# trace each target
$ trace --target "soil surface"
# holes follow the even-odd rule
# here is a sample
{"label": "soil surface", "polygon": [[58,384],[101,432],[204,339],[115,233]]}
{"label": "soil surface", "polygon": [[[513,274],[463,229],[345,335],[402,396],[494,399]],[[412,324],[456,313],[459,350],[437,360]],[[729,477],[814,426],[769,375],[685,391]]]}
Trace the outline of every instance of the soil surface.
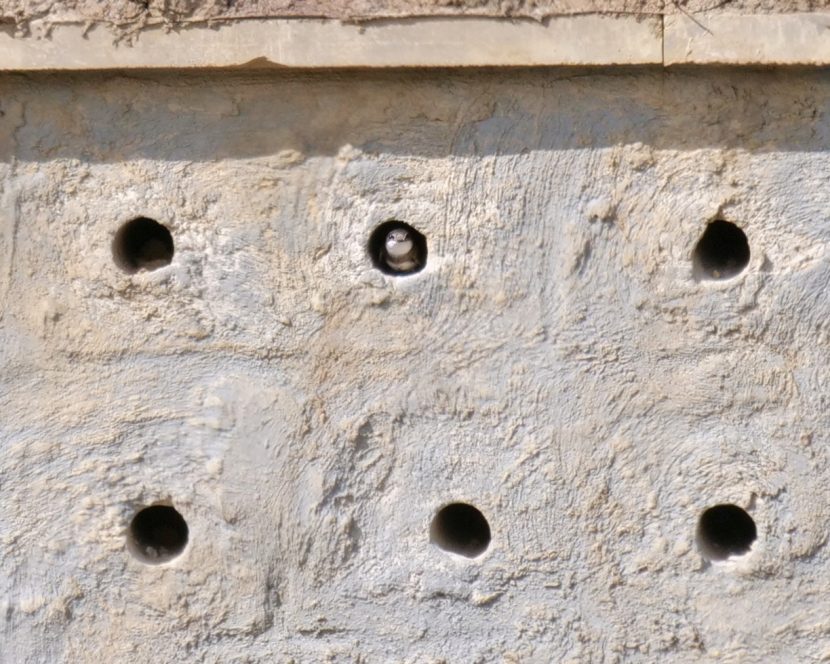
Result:
{"label": "soil surface", "polygon": [[681,12],[721,11],[751,13],[793,12],[822,10],[827,8],[828,0],[682,0],[675,2],[660,0],[407,0],[308,0],[301,2],[294,0],[208,0],[201,2],[194,0],[122,0],[104,3],[94,0],[0,0],[0,21],[14,24],[25,35],[33,22],[47,24],[73,22],[110,24],[129,33],[148,23],[165,22],[171,25],[194,22],[271,17],[320,17],[351,21],[391,19],[422,16],[485,16],[523,18],[541,20],[558,15],[589,13],[608,13],[667,14]]}

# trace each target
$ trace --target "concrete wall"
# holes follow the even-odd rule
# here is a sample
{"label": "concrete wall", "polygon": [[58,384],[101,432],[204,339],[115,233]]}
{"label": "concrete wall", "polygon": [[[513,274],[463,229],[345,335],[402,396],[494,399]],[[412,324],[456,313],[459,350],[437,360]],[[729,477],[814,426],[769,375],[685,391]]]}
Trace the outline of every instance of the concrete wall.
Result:
{"label": "concrete wall", "polygon": [[[542,69],[499,72],[285,73],[6,75],[0,81],[0,448],[0,659],[4,662],[807,662],[830,657],[827,359],[830,273],[830,82],[821,72],[639,69],[613,72]],[[429,242],[426,267],[411,276],[383,275],[366,249],[371,232],[388,219],[408,222]],[[171,263],[128,273],[112,246],[123,223],[149,216],[169,229],[175,248]],[[745,232],[751,256],[731,279],[695,267],[694,247],[715,218],[733,223]],[[156,503],[173,506],[188,524],[187,546],[161,565],[136,537],[135,515]],[[711,533],[698,533],[700,515],[719,503],[744,509],[758,530],[744,555],[716,556]],[[487,519],[492,540],[475,558],[451,552],[454,531],[436,532],[435,514],[453,501],[475,505]]]}

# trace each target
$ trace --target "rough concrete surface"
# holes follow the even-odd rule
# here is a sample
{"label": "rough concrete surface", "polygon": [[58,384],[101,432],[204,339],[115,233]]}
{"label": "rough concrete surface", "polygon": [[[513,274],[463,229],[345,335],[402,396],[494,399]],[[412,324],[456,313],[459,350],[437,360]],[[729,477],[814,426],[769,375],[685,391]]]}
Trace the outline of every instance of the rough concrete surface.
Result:
{"label": "rough concrete surface", "polygon": [[[828,423],[830,243],[830,82],[822,72],[633,71],[610,74],[540,70],[487,73],[300,75],[5,75],[0,82],[0,611],[3,663],[184,662],[811,662],[830,657]],[[182,556],[162,565],[146,565],[127,546],[128,527],[138,508],[161,501],[174,505],[188,522],[190,541]],[[727,501],[745,508],[758,526],[751,552],[723,562],[706,562],[695,542],[695,527],[704,508]],[[697,281],[691,250],[716,215],[741,225],[752,251],[746,271],[727,281]],[[140,215],[167,225],[176,243],[172,265],[128,275],[113,263],[112,242],[121,224]],[[415,276],[394,277],[375,270],[366,247],[372,229],[391,218],[413,224],[429,241],[428,266]],[[440,506],[453,501],[471,502],[489,519],[493,542],[479,558],[458,557],[430,543],[430,522]]]}
{"label": "rough concrete surface", "polygon": [[543,19],[562,14],[606,13],[665,14],[722,11],[741,13],[767,13],[826,10],[828,0],[518,0],[304,0],[300,3],[295,0],[118,0],[111,2],[96,0],[0,0],[0,20],[15,22],[25,33],[31,23],[103,22],[127,32],[141,29],[148,21],[163,21],[168,24],[270,17],[321,17],[352,21],[404,18],[422,16],[478,16]]}

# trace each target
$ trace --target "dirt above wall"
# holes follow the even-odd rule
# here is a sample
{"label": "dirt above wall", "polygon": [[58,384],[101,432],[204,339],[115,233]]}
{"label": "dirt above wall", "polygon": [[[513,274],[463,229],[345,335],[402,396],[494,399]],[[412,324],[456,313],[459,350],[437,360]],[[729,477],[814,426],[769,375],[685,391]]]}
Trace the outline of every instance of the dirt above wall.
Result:
{"label": "dirt above wall", "polygon": [[520,17],[541,20],[554,15],[588,13],[638,13],[649,14],[712,11],[764,13],[809,11],[827,9],[828,0],[681,0],[677,2],[662,0],[406,0],[310,0],[299,2],[292,0],[123,0],[104,4],[96,0],[0,0],[0,21],[11,22],[24,29],[33,21],[42,20],[49,23],[84,22],[105,22],[128,29],[139,28],[147,22],[165,21],[172,25],[197,21],[216,21],[260,17],[321,17],[345,20],[365,20],[422,16],[471,16]]}

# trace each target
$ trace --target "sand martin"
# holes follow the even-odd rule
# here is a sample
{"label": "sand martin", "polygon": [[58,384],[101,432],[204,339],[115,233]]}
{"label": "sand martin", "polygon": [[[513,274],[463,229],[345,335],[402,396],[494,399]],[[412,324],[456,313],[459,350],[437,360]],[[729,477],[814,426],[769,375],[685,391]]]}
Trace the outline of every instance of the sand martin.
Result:
{"label": "sand martin", "polygon": [[407,230],[403,229],[394,229],[388,233],[380,257],[381,261],[391,269],[397,272],[412,272],[420,267],[421,263],[417,254],[417,250]]}

